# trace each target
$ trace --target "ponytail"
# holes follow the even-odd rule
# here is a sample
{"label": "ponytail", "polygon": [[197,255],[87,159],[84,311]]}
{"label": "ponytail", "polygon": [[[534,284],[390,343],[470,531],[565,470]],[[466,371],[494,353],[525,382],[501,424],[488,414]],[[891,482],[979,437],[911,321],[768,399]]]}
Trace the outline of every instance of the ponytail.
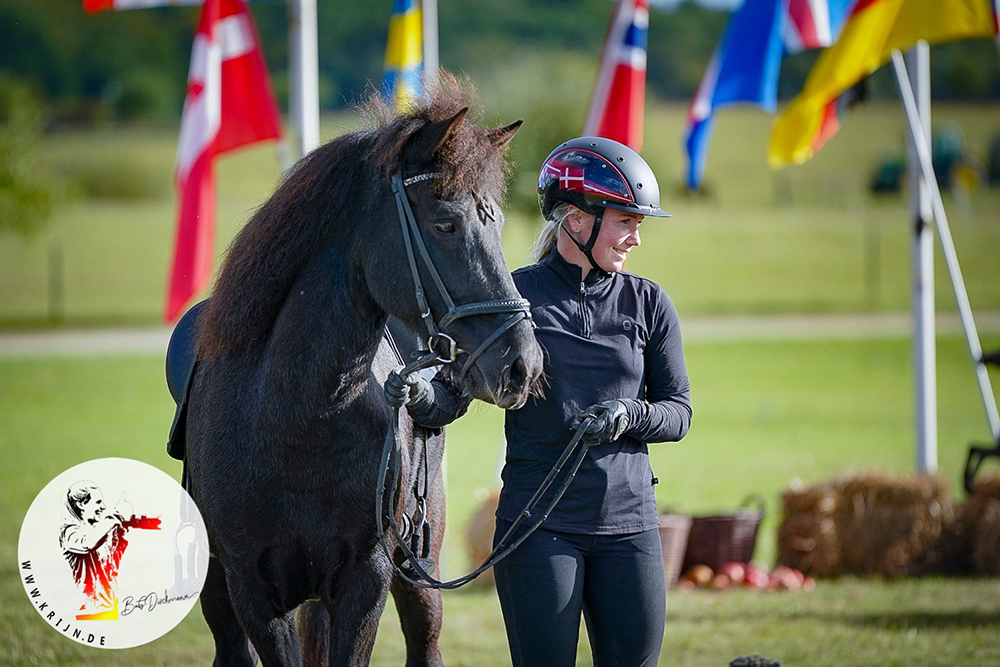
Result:
{"label": "ponytail", "polygon": [[543,261],[555,249],[560,228],[568,216],[576,208],[571,204],[562,201],[553,208],[533,246],[532,257],[536,263]]}

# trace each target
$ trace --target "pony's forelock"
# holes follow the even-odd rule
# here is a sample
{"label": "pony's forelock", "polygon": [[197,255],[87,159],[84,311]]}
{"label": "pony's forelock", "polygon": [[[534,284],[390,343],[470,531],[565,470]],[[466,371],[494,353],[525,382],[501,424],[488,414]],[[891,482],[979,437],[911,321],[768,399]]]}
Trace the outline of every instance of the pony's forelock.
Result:
{"label": "pony's forelock", "polygon": [[464,120],[458,124],[449,140],[445,143],[437,157],[442,178],[435,180],[435,194],[443,198],[451,198],[467,191],[489,196],[500,204],[504,203],[510,168],[506,158],[506,147],[499,147],[490,139],[488,130],[479,128],[484,113],[470,81],[442,71],[436,83],[430,85],[425,95],[414,101],[410,109],[400,114],[381,95],[371,95],[362,106],[362,117],[368,130],[378,135],[367,156],[388,175],[403,170],[404,147],[415,134],[428,125],[451,119],[463,109],[468,109]]}

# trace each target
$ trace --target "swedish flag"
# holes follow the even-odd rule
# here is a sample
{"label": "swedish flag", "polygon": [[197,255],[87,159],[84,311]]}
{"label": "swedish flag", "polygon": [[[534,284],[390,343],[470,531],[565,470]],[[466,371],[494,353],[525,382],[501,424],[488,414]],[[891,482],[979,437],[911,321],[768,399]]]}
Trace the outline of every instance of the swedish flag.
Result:
{"label": "swedish flag", "polygon": [[422,88],[422,16],[420,0],[393,0],[393,7],[389,27],[384,67],[383,92],[388,100],[394,100],[395,108],[400,111],[406,110],[416,97],[420,96]]}

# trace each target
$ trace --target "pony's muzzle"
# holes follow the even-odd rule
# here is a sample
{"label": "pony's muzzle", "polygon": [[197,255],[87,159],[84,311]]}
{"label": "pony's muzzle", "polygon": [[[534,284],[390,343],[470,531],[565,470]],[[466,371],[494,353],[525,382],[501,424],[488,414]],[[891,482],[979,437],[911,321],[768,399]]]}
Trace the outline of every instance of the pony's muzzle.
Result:
{"label": "pony's muzzle", "polygon": [[515,337],[520,344],[502,350],[500,355],[501,369],[498,385],[493,397],[497,406],[506,409],[517,409],[523,406],[531,395],[536,392],[542,371],[542,356],[541,349],[529,328],[528,334],[520,333]]}

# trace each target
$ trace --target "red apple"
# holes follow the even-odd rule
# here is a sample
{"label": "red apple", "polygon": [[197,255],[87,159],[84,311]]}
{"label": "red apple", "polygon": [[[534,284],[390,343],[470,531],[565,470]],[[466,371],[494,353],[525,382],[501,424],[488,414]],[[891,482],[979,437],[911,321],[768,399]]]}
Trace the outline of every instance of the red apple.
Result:
{"label": "red apple", "polygon": [[708,586],[714,577],[714,573],[710,567],[703,564],[699,564],[691,567],[683,577],[693,582],[696,586],[700,588]]}
{"label": "red apple", "polygon": [[716,575],[713,578],[710,585],[713,590],[720,591],[724,591],[730,588],[733,583],[732,579],[727,574],[721,573]]}
{"label": "red apple", "polygon": [[766,569],[756,564],[751,564],[747,567],[744,579],[745,584],[749,587],[760,590],[768,587],[769,578]]}
{"label": "red apple", "polygon": [[746,574],[746,565],[738,562],[729,562],[720,567],[720,573],[728,575],[733,585],[738,585],[744,582]]}

